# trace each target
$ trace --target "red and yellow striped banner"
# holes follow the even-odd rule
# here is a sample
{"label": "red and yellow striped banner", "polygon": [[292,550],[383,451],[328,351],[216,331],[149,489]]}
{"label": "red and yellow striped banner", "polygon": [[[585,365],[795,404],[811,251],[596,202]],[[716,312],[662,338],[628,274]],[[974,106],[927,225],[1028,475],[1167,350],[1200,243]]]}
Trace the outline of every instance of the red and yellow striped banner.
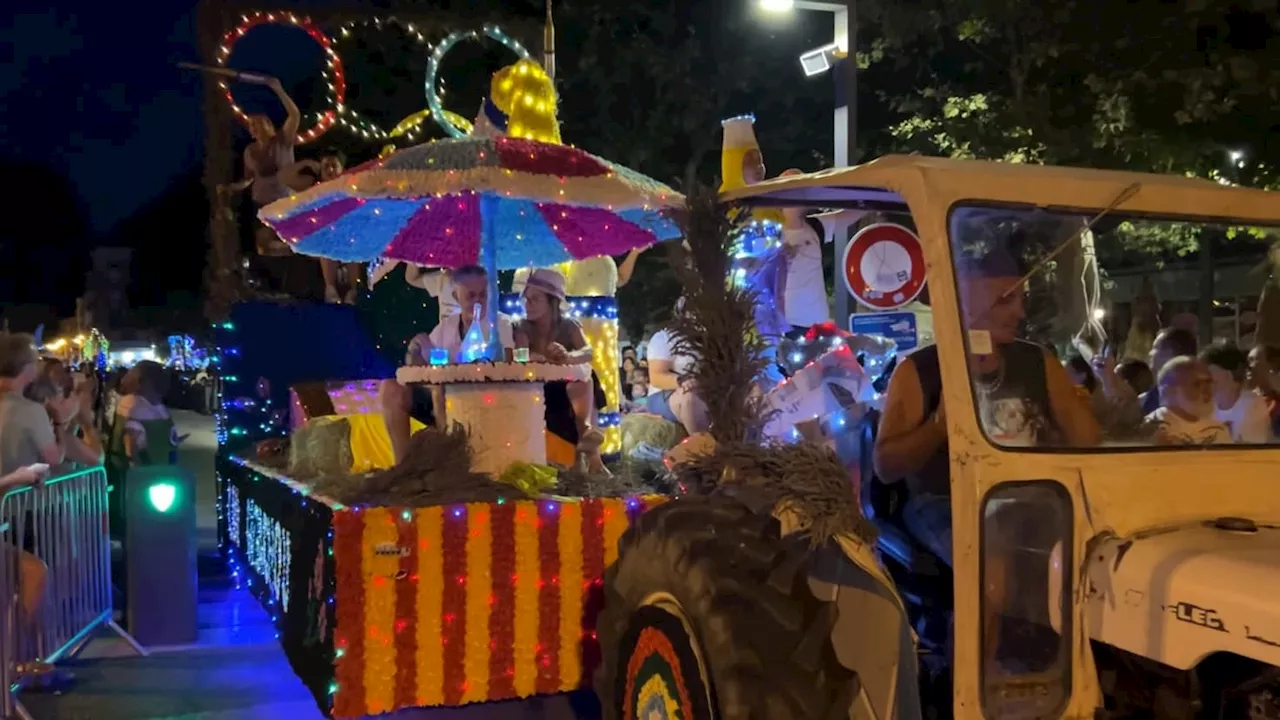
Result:
{"label": "red and yellow striped banner", "polygon": [[351,718],[417,706],[448,706],[565,692],[585,686],[600,659],[593,628],[603,599],[601,585],[604,569],[617,558],[617,542],[633,518],[667,498],[657,496],[623,499],[513,501],[410,509],[376,508],[335,512],[334,536],[337,582],[336,682],[334,717]]}

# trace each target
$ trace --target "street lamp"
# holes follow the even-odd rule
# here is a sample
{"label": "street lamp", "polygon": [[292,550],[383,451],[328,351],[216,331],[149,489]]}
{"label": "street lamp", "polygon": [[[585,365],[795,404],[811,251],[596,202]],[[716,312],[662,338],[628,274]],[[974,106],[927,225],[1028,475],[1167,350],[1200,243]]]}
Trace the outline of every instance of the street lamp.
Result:
{"label": "street lamp", "polygon": [[838,44],[833,43],[803,53],[800,57],[800,63],[806,75],[810,77],[826,72],[833,67],[833,63],[840,58]]}
{"label": "street lamp", "polygon": [[[834,19],[834,38],[832,44],[804,53],[800,59],[806,75],[811,76],[835,68],[836,96],[834,115],[834,167],[847,167],[854,162],[856,143],[857,82],[856,73],[856,0],[756,0],[760,9],[771,12],[783,12],[802,10],[831,13]],[[835,315],[838,320],[847,320],[851,311],[850,297],[837,277],[835,284]],[[834,257],[842,258],[848,241],[849,222],[836,221],[834,229],[835,247]],[[842,54],[844,63],[835,63]]]}
{"label": "street lamp", "polygon": [[833,161],[835,168],[851,165],[856,145],[856,60],[854,52],[856,33],[855,0],[756,0],[760,9],[774,13],[802,10],[830,13],[834,16],[834,38],[831,44],[803,53],[801,61],[807,75],[814,75],[833,67],[833,61],[843,55],[847,60],[836,74],[836,106],[834,116],[835,151]]}

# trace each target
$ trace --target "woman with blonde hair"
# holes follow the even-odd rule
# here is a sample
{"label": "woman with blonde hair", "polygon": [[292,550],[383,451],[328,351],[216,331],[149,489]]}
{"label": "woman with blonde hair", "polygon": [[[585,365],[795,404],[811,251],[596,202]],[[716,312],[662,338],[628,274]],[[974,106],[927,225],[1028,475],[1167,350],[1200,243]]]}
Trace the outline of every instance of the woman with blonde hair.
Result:
{"label": "woman with blonde hair", "polygon": [[[563,305],[566,300],[564,276],[555,270],[540,268],[530,273],[523,290],[526,317],[517,324],[513,332],[515,348],[528,348],[531,361],[561,364],[590,364],[593,356],[592,348],[585,338],[581,325],[563,315]],[[591,383],[567,382],[548,383],[545,392],[547,430],[577,445],[578,452],[586,457],[588,468],[593,471],[604,471],[600,448],[605,436],[595,427],[598,380],[593,372]]]}

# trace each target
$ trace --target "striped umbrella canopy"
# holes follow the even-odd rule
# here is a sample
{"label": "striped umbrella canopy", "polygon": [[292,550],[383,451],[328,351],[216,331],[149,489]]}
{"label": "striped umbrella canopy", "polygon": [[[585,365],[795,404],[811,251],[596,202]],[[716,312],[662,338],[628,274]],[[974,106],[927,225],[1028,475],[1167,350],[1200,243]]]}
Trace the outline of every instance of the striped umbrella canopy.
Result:
{"label": "striped umbrella canopy", "polygon": [[679,229],[664,211],[683,206],[683,196],[662,183],[576,148],[511,137],[443,139],[401,150],[263,208],[258,216],[299,253],[349,262],[385,258],[444,268],[480,263],[491,271],[550,264],[605,255],[615,255],[679,236]]}

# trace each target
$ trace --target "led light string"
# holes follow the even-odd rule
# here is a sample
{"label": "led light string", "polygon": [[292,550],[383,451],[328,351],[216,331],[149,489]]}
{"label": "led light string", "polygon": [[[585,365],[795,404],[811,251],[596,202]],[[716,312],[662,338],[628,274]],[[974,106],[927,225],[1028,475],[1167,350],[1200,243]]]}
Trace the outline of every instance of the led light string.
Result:
{"label": "led light string", "polygon": [[[461,41],[488,38],[498,42],[522,59],[530,59],[530,53],[516,40],[496,25],[486,25],[479,31],[455,31],[429,51],[427,76],[425,86],[428,107],[403,119],[391,130],[386,130],[348,105],[346,101],[347,80],[342,59],[336,48],[336,42],[307,16],[284,12],[255,12],[242,16],[239,24],[223,36],[215,58],[218,66],[229,69],[227,63],[237,42],[256,27],[272,24],[295,27],[307,33],[321,48],[326,58],[322,72],[326,88],[327,107],[307,115],[312,125],[299,133],[294,142],[299,145],[313,142],[337,123],[358,137],[371,142],[403,137],[408,143],[415,143],[421,137],[426,120],[432,118],[452,137],[463,137],[471,132],[472,124],[463,116],[443,107],[443,96],[447,93],[438,83],[439,68],[446,54]],[[394,25],[422,47],[429,48],[429,41],[416,24],[391,17],[372,17],[365,20],[347,22],[339,28],[339,39],[349,38],[353,32],[366,27],[381,30]],[[229,78],[219,78],[218,84],[236,117],[247,126],[249,116],[233,97]]]}
{"label": "led light string", "polygon": [[[336,108],[338,124],[366,141],[382,141],[394,137],[395,130],[388,132],[344,102],[339,102],[335,96],[336,80],[330,73],[330,66],[326,66],[324,74],[329,93],[329,102]],[[394,17],[386,18],[374,17],[368,19],[348,22],[340,27],[334,45],[343,40],[350,38],[353,32],[370,28],[381,31],[388,27],[397,27],[409,38],[428,52],[431,44],[414,23],[401,21]],[[415,113],[399,123],[395,129],[400,129],[411,119],[417,117],[422,113]],[[403,132],[420,127],[425,117],[409,125]],[[410,142],[414,138],[409,136]]]}
{"label": "led light string", "polygon": [[[295,140],[296,144],[306,144],[320,137],[335,123],[337,116],[335,108],[345,102],[346,83],[342,61],[333,48],[333,42],[309,17],[288,13],[270,13],[256,12],[243,16],[239,25],[224,35],[217,52],[217,64],[227,69],[227,62],[236,43],[251,30],[262,25],[273,24],[292,25],[306,32],[321,48],[325,56],[325,72],[329,82],[330,107],[321,111],[311,127],[299,133]],[[236,117],[247,126],[249,116],[236,102],[231,92],[229,79],[219,78],[218,84]]]}
{"label": "led light string", "polygon": [[451,121],[443,106],[442,98],[443,92],[437,89],[439,70],[443,59],[454,46],[465,40],[478,40],[484,36],[499,42],[523,60],[527,60],[532,57],[522,45],[495,25],[485,25],[481,31],[457,32],[451,33],[435,47],[429,58],[425,88],[429,108],[436,120],[451,137],[459,138],[466,136],[469,132]]}

